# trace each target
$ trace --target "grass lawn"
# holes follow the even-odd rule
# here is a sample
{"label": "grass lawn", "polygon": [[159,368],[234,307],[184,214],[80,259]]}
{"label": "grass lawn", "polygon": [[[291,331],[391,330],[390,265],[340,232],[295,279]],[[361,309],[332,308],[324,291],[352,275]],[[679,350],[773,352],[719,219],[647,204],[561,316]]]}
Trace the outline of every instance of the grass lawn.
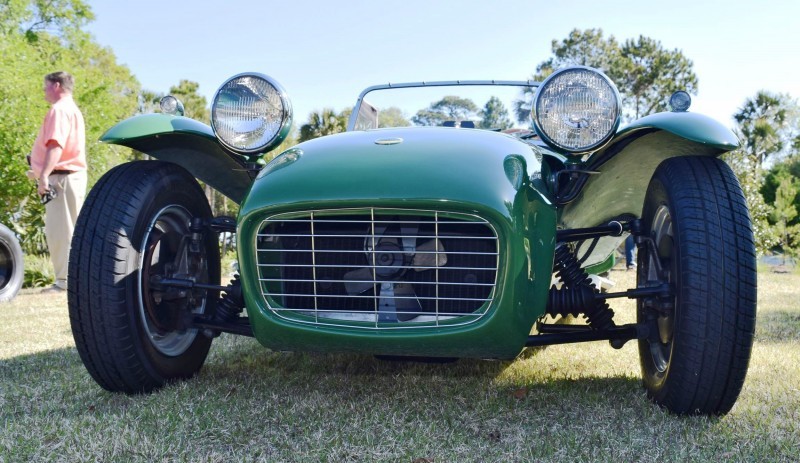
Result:
{"label": "grass lawn", "polygon": [[[755,462],[800,461],[800,274],[773,274],[766,269],[759,273],[759,297],[756,342],[743,392],[730,414],[718,418],[673,416],[648,402],[639,379],[638,353],[634,341],[615,351],[605,341],[528,350],[514,362],[465,360],[443,365],[385,362],[366,355],[286,353],[268,351],[249,338],[223,335],[214,342],[209,359],[196,379],[172,385],[151,395],[129,396],[108,393],[94,383],[79,360],[71,334],[64,295],[46,296],[24,291],[12,302],[0,305],[0,462],[101,461],[105,462],[350,461],[452,462],[737,461]],[[618,299],[612,304],[620,322],[634,321],[634,302]],[[633,272],[611,270],[618,289],[633,285]]]}

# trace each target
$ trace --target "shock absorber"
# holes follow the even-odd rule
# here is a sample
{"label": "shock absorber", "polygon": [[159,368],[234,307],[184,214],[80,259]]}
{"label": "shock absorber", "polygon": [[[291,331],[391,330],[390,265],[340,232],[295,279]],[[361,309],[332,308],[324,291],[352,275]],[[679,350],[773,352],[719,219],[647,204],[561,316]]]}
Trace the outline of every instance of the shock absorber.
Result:
{"label": "shock absorber", "polygon": [[556,246],[554,264],[555,273],[563,283],[563,287],[559,289],[551,288],[548,302],[547,313],[551,315],[573,315],[584,314],[590,327],[597,330],[611,328],[615,326],[613,319],[614,313],[604,299],[593,297],[598,292],[585,270],[581,268],[577,258],[571,250],[563,243]]}

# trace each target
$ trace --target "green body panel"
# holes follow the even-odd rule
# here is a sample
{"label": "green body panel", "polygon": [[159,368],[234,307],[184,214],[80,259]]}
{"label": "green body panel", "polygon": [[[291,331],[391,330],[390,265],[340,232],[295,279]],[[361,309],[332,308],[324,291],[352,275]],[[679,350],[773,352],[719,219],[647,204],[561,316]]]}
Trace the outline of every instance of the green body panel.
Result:
{"label": "green body panel", "polygon": [[592,274],[601,274],[608,271],[615,266],[616,262],[615,254],[611,253],[606,260],[590,266],[584,268],[587,273]]}
{"label": "green body panel", "polygon": [[[241,205],[237,234],[242,286],[248,315],[256,339],[269,348],[280,350],[354,351],[388,355],[513,358],[524,346],[533,324],[545,311],[551,279],[556,228],[592,227],[612,220],[639,217],[648,183],[658,164],[671,157],[692,155],[715,156],[738,147],[736,137],[726,128],[711,119],[691,113],[660,113],[642,119],[622,129],[607,145],[578,164],[577,168],[594,171],[575,200],[557,209],[544,179],[574,160],[550,152],[546,146],[534,147],[505,134],[480,130],[434,127],[399,128],[342,133],[305,142],[277,156],[253,181],[246,168],[252,160],[224,150],[209,126],[186,118],[158,114],[135,117],[112,127],[101,140],[126,146],[179,165]],[[375,208],[441,211],[475,215],[487,220],[498,235],[499,250],[497,284],[485,315],[476,322],[461,325],[377,330],[354,326],[328,326],[308,324],[274,315],[262,295],[256,259],[256,234],[265,219],[279,213],[354,208]],[[577,253],[583,266],[595,274],[614,264],[613,252],[623,237],[605,237],[594,243],[578,243]]]}
{"label": "green body panel", "polygon": [[[576,228],[596,226],[617,219],[640,217],[646,192],[651,178],[659,164],[669,158],[681,156],[718,156],[739,146],[737,138],[730,130],[714,120],[702,115],[685,112],[681,113],[659,113],[643,118],[624,128],[605,147],[588,158],[583,167],[599,173],[590,177],[578,198],[560,209],[559,228]],[[619,245],[624,237],[608,237],[600,240],[594,247],[590,256],[584,260],[583,266],[590,266],[604,262]],[[581,250],[589,248],[583,245],[578,254],[583,257]]]}
{"label": "green body panel", "polygon": [[103,142],[126,146],[161,160],[177,164],[185,168],[193,175],[236,202],[240,204],[252,184],[252,179],[246,168],[246,158],[226,151],[219,143],[211,128],[204,124],[189,118],[162,114],[148,114],[134,117],[121,122],[108,130],[101,138]]}
{"label": "green body panel", "polygon": [[[303,143],[276,158],[259,177],[241,208],[237,235],[240,266],[247,310],[255,336],[266,347],[282,350],[358,351],[379,354],[503,358],[512,358],[522,349],[533,324],[544,311],[551,278],[557,212],[540,191],[542,184],[536,179],[541,167],[539,158],[531,147],[509,136],[480,130],[445,128],[409,128],[337,134]],[[437,210],[473,214],[490,221],[499,238],[499,262],[496,291],[488,313],[477,322],[463,326],[414,328],[380,331],[346,327],[321,327],[279,318],[270,311],[261,295],[255,259],[255,235],[264,219],[277,212],[367,207]],[[526,172],[518,189],[512,183],[503,164],[511,154]],[[386,145],[375,144],[377,139],[399,139],[402,143]]]}
{"label": "green body panel", "polygon": [[654,128],[668,132],[674,135],[719,151],[720,153],[730,151],[738,148],[739,144],[738,140],[732,131],[715,120],[701,114],[686,112],[661,112],[644,117],[622,128],[615,137],[616,140],[638,131]]}

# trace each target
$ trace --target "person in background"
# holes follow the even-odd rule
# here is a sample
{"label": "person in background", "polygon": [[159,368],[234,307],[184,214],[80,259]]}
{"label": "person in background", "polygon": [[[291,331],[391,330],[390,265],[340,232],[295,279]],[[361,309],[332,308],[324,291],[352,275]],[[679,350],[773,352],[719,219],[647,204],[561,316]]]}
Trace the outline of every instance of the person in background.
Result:
{"label": "person in background", "polygon": [[625,249],[626,269],[631,270],[636,269],[636,265],[634,253],[635,251],[635,244],[633,235],[629,235],[625,241]]}
{"label": "person in background", "polygon": [[44,78],[44,97],[52,105],[46,115],[31,151],[30,160],[30,169],[27,173],[28,178],[37,181],[37,191],[45,206],[45,235],[55,274],[55,284],[42,292],[53,293],[65,292],[67,288],[67,275],[70,245],[76,221],[85,196],[87,185],[87,170],[85,140],[85,128],[83,116],[73,99],[74,77],[66,72],[61,71],[48,74]]}

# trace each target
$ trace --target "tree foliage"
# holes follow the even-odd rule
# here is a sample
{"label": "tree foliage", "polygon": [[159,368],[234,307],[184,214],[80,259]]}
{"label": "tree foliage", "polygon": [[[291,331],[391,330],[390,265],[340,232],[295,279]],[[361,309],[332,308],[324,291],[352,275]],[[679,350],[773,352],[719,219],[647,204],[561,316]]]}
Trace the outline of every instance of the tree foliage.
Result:
{"label": "tree foliage", "polygon": [[478,127],[484,129],[505,130],[511,128],[513,125],[509,117],[506,107],[498,97],[492,96],[484,106],[480,113],[481,120]]}
{"label": "tree foliage", "polygon": [[760,191],[766,203],[772,205],[772,210],[769,216],[770,223],[773,227],[773,234],[777,245],[781,247],[785,254],[789,254],[797,258],[800,253],[800,180],[800,157],[795,150],[793,155],[773,165],[766,174]]}
{"label": "tree foliage", "polygon": [[765,202],[760,192],[764,177],[763,170],[759,167],[754,167],[752,159],[745,155],[742,150],[736,150],[725,154],[723,158],[731,167],[738,179],[743,191],[751,217],[756,248],[759,254],[767,253],[776,243],[773,231],[768,219],[773,209],[771,205]]}
{"label": "tree foliage", "polygon": [[418,111],[416,115],[412,117],[412,122],[417,125],[424,126],[440,126],[446,121],[457,121],[474,120],[477,114],[478,108],[472,100],[456,96],[445,96],[440,100],[432,103],[428,108]]}
{"label": "tree foliage", "polygon": [[150,114],[159,111],[160,105],[160,101],[165,95],[165,94],[146,89],[142,89],[137,96],[137,105],[136,114]]}
{"label": "tree foliage", "polygon": [[797,130],[796,117],[798,112],[797,103],[787,95],[760,91],[752,98],[748,98],[743,105],[734,116],[743,154],[749,158],[754,169],[760,169],[768,159],[779,155],[792,146]]}
{"label": "tree foliage", "polygon": [[[786,158],[781,161],[774,164],[767,172],[760,191],[765,201],[770,204],[775,203],[777,189],[783,179],[789,177],[800,178],[800,154],[795,150],[793,155]],[[793,200],[794,203],[800,211],[800,192]]]}
{"label": "tree foliage", "polygon": [[[675,91],[680,89],[696,95],[698,82],[693,70],[693,63],[678,49],[669,50],[664,48],[661,42],[644,36],[627,40],[621,45],[614,36],[604,37],[602,29],[573,30],[563,41],[552,40],[552,56],[538,65],[532,79],[540,82],[556,70],[569,66],[587,66],[599,69],[606,73],[617,86],[622,97],[623,115],[629,121],[655,112],[667,110],[669,97]],[[530,122],[531,103],[534,89],[526,89],[520,99],[515,102],[515,112],[519,122]]]}
{"label": "tree foliage", "polygon": [[786,234],[776,228],[775,210],[778,205],[775,193],[784,175],[780,169],[788,169],[790,165],[782,167],[777,164],[777,169],[765,174],[766,163],[793,148],[797,134],[796,116],[797,112],[797,103],[786,95],[777,95],[761,91],[752,98],[748,98],[733,118],[737,124],[735,130],[740,142],[740,148],[725,155],[726,161],[731,165],[743,188],[753,222],[757,249],[764,254],[777,245],[781,246],[781,238],[786,244]]}
{"label": "tree foliage", "polygon": [[381,109],[379,112],[378,125],[380,128],[389,127],[403,127],[410,126],[411,123],[400,108],[394,106],[389,108]]}
{"label": "tree foliage", "polygon": [[619,87],[623,98],[623,105],[629,118],[634,120],[649,114],[669,110],[669,98],[675,91],[682,90],[692,94],[697,94],[698,79],[693,71],[693,62],[685,57],[679,49],[669,50],[664,49],[659,41],[640,35],[637,39],[627,39],[620,49],[621,55],[617,66],[610,68],[611,77]]}
{"label": "tree foliage", "polygon": [[602,29],[589,29],[583,30],[573,29],[563,41],[552,40],[551,45],[552,57],[537,65],[533,80],[542,81],[556,70],[570,66],[585,66],[597,68],[606,71],[617,67],[620,56],[620,45],[612,35],[606,39],[603,35]]}
{"label": "tree foliage", "polygon": [[348,109],[338,113],[334,110],[330,108],[325,108],[321,111],[312,111],[309,115],[308,122],[300,127],[299,143],[301,142],[324,136],[346,131],[347,123],[352,110]]}
{"label": "tree foliage", "polygon": [[[112,51],[96,43],[81,27],[94,18],[88,5],[79,0],[0,0],[0,9],[0,88],[0,181],[4,187],[0,191],[0,221],[8,224],[23,217],[20,213],[23,207],[42,212],[33,185],[24,175],[28,167],[25,160],[49,106],[44,99],[42,88],[44,75],[54,71],[65,70],[74,75],[76,82],[73,96],[83,113],[86,125],[87,153],[90,186],[109,168],[127,157],[130,151],[96,142],[100,135],[113,124],[133,114],[136,108],[139,84],[127,68],[118,64]],[[17,229],[29,228],[24,221]]]}
{"label": "tree foliage", "polygon": [[210,112],[206,98],[198,93],[199,89],[199,84],[193,81],[182,79],[179,84],[170,88],[169,93],[179,99],[184,104],[184,115],[195,120],[208,124],[210,120]]}
{"label": "tree foliage", "polygon": [[38,40],[40,34],[44,32],[54,36],[61,36],[75,32],[95,18],[87,4],[79,0],[2,0],[0,4],[0,34],[16,33],[21,34],[32,41]]}
{"label": "tree foliage", "polygon": [[795,200],[800,193],[800,182],[797,178],[790,176],[783,176],[776,190],[774,203],[772,213],[770,219],[774,226],[775,237],[778,244],[784,252],[784,256],[787,254],[797,257],[800,250],[800,224],[797,223],[798,211]]}

